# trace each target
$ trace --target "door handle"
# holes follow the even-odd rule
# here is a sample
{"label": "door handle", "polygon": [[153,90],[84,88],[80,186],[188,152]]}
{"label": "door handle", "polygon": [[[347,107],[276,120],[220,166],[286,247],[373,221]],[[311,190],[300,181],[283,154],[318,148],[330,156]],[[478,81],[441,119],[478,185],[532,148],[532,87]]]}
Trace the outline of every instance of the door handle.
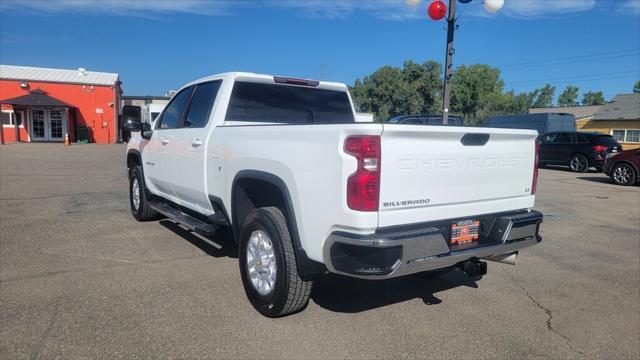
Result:
{"label": "door handle", "polygon": [[193,139],[191,143],[193,147],[197,147],[202,145],[203,143],[203,141],[199,139]]}
{"label": "door handle", "polygon": [[167,138],[163,138],[162,137],[161,142],[163,145],[167,145],[169,143],[169,139]]}

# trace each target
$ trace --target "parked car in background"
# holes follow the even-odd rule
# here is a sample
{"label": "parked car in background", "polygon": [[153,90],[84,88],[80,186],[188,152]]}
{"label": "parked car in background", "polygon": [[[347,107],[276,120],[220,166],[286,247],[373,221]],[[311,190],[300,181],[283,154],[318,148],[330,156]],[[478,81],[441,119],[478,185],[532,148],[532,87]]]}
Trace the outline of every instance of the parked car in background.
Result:
{"label": "parked car in background", "polygon": [[164,104],[155,104],[151,103],[153,104],[146,104],[142,110],[142,122],[153,123],[153,121],[157,119],[157,118],[163,110],[166,105]]}
{"label": "parked car in background", "polygon": [[574,115],[559,113],[540,113],[536,114],[528,114],[508,115],[494,116],[487,119],[483,126],[486,127],[504,128],[527,129],[537,130],[539,134],[563,131],[576,131],[576,124]]}
{"label": "parked car in background", "polygon": [[604,173],[608,175],[616,184],[628,186],[629,185],[633,185],[639,182],[640,178],[638,176],[640,173],[640,149],[634,149],[620,152],[618,153],[611,153],[606,156],[604,168]]}
{"label": "parked car in background", "polygon": [[573,172],[585,172],[591,167],[595,167],[598,171],[602,171],[607,154],[623,151],[621,145],[610,135],[594,132],[550,132],[539,137],[540,144],[539,151],[539,166],[552,165],[561,165],[568,166]]}
{"label": "parked car in background", "polygon": [[[388,123],[403,124],[428,125],[443,125],[442,115],[399,115],[389,120]],[[464,126],[464,123],[462,117],[455,115],[449,115],[448,120],[448,125],[455,126]]]}

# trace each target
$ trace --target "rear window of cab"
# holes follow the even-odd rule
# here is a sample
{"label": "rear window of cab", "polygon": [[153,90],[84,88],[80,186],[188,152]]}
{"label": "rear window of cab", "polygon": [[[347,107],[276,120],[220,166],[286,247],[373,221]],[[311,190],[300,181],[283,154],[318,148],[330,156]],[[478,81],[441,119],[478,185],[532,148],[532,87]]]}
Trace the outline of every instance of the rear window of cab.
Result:
{"label": "rear window of cab", "polygon": [[299,86],[245,82],[239,81],[234,84],[226,116],[226,121],[277,124],[346,124],[355,122],[354,116],[347,92]]}

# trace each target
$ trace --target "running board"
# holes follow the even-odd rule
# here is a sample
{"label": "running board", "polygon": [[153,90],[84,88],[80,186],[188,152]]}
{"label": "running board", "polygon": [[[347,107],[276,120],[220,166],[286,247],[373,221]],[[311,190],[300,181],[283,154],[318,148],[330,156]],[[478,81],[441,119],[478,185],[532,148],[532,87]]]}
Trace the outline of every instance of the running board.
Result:
{"label": "running board", "polygon": [[154,210],[170,219],[175,221],[183,225],[189,229],[205,237],[214,235],[217,229],[216,225],[209,224],[189,215],[178,209],[165,203],[155,200],[149,202],[149,206]]}

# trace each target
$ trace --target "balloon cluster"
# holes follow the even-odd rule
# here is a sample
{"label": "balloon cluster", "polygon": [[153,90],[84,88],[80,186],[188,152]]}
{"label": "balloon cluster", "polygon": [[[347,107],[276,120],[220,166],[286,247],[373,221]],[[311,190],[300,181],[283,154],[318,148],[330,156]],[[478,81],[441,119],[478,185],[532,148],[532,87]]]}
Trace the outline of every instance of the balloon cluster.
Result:
{"label": "balloon cluster", "polygon": [[[446,16],[447,8],[445,3],[441,0],[436,0],[431,2],[427,9],[428,15],[431,19],[436,21],[440,20]],[[504,4],[504,0],[484,0],[484,7],[486,11],[490,13],[494,13],[498,11],[502,8]],[[410,6],[418,6],[422,0],[405,0],[405,3]],[[463,4],[469,3],[473,0],[456,0]]]}

